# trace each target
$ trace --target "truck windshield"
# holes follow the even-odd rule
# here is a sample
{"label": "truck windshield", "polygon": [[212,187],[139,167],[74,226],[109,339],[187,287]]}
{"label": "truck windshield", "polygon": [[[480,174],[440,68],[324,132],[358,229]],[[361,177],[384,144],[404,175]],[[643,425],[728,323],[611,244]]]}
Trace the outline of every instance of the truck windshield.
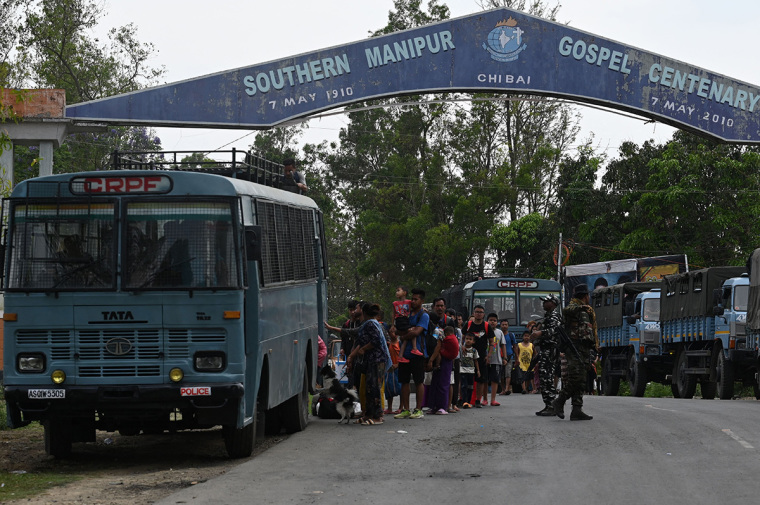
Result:
{"label": "truck windshield", "polygon": [[734,311],[742,311],[746,312],[748,307],[749,289],[749,285],[741,285],[735,286],[734,293],[734,301],[733,303]]}
{"label": "truck windshield", "polygon": [[240,287],[237,249],[235,245],[231,203],[226,201],[159,202],[131,201],[126,204],[126,231],[123,288],[127,290],[150,289],[214,289]]}
{"label": "truck windshield", "polygon": [[486,316],[490,313],[497,313],[499,320],[507,319],[511,325],[517,325],[516,298],[516,291],[476,291],[474,294],[474,302],[473,306],[477,305],[481,305],[485,308]]}
{"label": "truck windshield", "polygon": [[651,321],[655,322],[659,321],[660,315],[660,299],[647,299],[643,301],[643,306],[642,317],[643,321]]}
{"label": "truck windshield", "polygon": [[36,291],[59,290],[92,290],[115,289],[116,276],[115,217],[115,206],[114,202],[82,203],[71,202],[67,203],[18,203],[13,205],[11,235],[8,242],[11,249],[7,289],[12,290]]}

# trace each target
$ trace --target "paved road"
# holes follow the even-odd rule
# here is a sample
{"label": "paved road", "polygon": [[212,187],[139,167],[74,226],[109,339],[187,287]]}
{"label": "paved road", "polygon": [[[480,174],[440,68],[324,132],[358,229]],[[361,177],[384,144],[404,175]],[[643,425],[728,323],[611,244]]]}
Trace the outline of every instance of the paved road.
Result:
{"label": "paved road", "polygon": [[538,395],[513,395],[503,398],[501,407],[486,407],[443,416],[429,415],[420,420],[388,420],[381,426],[338,425],[335,421],[313,419],[306,431],[296,435],[220,477],[172,495],[157,503],[162,505],[187,504],[418,504],[591,504],[725,504],[756,503],[760,485],[760,401],[720,401],[618,397],[586,397],[586,411],[595,416],[593,421],[579,422],[534,416],[541,403]]}

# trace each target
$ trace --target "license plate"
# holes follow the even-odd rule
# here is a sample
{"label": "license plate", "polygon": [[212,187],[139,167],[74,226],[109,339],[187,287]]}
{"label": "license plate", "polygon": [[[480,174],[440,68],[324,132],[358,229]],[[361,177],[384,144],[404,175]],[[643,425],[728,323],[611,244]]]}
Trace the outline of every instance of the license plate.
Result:
{"label": "license plate", "polygon": [[28,398],[39,399],[61,399],[65,398],[66,394],[66,389],[28,389]]}

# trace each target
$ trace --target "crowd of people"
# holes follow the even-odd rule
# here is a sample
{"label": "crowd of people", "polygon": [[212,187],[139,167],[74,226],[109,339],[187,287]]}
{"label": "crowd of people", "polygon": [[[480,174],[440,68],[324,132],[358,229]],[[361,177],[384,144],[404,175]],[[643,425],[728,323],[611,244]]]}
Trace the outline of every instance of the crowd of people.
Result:
{"label": "crowd of people", "polygon": [[[404,286],[398,287],[390,321],[384,322],[384,312],[379,305],[352,300],[348,305],[349,317],[342,327],[326,326],[328,330],[341,335],[341,352],[345,353],[348,388],[357,388],[361,401],[361,415],[354,421],[358,424],[373,425],[383,423],[386,416],[392,415],[395,419],[421,419],[425,414],[448,415],[470,408],[500,407],[499,396],[512,394],[517,383],[522,394],[540,392],[545,407],[535,415],[564,417],[564,405],[569,398],[572,405],[571,421],[593,419],[582,411],[582,395],[588,390],[587,382],[597,358],[598,345],[594,312],[589,303],[589,292],[584,284],[575,288],[570,304],[562,310],[554,294],[541,298],[545,315],[540,322],[531,322],[519,338],[510,332],[508,319],[499,320],[496,313],[486,314],[484,306],[476,305],[467,317],[447,307],[443,298],[434,299],[429,312],[424,309],[425,291],[415,288],[409,293]],[[396,396],[400,398],[397,408],[393,408]],[[563,390],[556,390],[561,379]],[[409,402],[414,391],[414,406]]]}

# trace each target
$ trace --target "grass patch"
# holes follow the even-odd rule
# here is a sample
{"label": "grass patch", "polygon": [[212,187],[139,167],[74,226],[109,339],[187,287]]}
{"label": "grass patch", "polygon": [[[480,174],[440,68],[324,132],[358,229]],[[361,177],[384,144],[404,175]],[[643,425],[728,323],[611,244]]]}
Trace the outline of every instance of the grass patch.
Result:
{"label": "grass patch", "polygon": [[17,500],[31,497],[39,494],[53,487],[64,485],[76,481],[81,477],[67,474],[45,473],[30,473],[18,474],[2,472],[0,475],[0,502],[4,502],[8,500]]}

